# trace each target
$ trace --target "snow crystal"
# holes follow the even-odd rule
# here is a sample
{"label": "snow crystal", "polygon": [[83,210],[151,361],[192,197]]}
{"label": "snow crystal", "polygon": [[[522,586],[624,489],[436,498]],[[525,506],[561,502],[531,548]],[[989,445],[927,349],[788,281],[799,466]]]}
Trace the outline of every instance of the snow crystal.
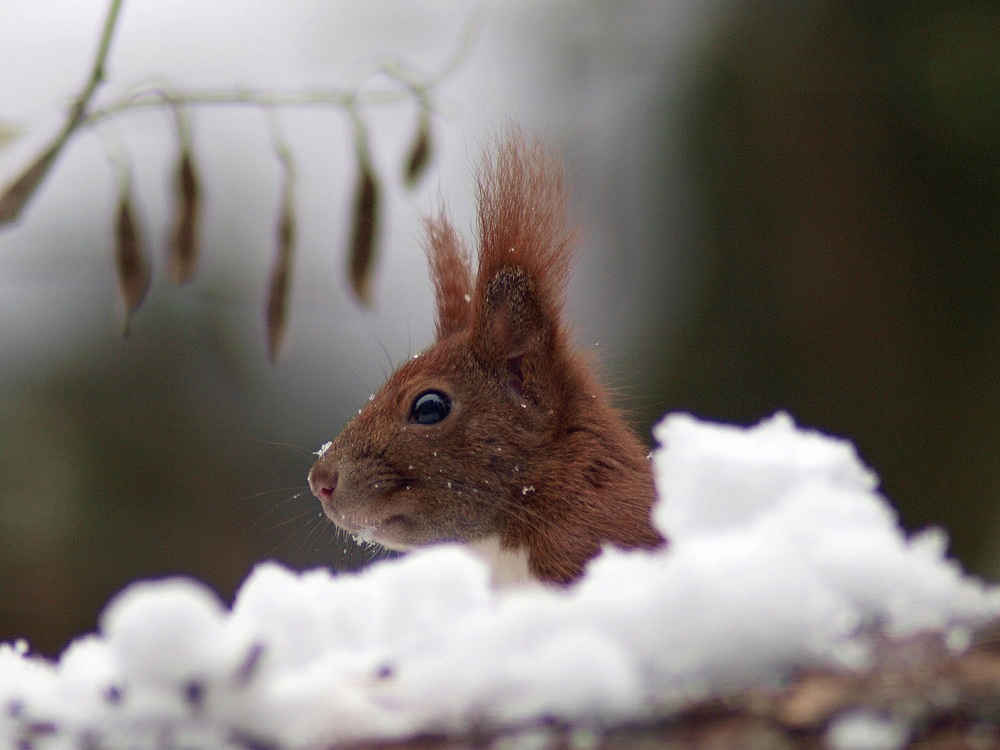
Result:
{"label": "snow crystal", "polygon": [[[515,723],[546,716],[598,725],[668,711],[711,692],[779,682],[793,670],[809,665],[863,666],[868,656],[866,634],[877,630],[902,635],[935,628],[957,646],[967,642],[972,628],[1000,614],[1000,592],[968,577],[945,555],[945,536],[935,529],[907,539],[850,442],[799,429],[781,413],[751,429],[704,423],[685,415],[670,415],[657,427],[654,466],[660,496],[654,519],[671,543],[656,552],[603,551],[577,585],[565,590],[539,586],[499,591],[491,587],[489,569],[471,550],[456,546],[433,547],[344,576],[320,569],[299,573],[265,562],[250,573],[229,610],[202,584],[186,579],[136,582],[111,601],[101,617],[99,631],[76,640],[54,664],[33,657],[17,644],[0,644],[0,745],[26,739],[32,727],[51,727],[47,741],[101,738],[126,745],[176,744],[219,747],[238,739],[304,749],[338,741],[399,738],[419,732],[468,729],[488,723]],[[830,725],[832,746],[892,748],[905,739],[905,728],[857,715]]]}

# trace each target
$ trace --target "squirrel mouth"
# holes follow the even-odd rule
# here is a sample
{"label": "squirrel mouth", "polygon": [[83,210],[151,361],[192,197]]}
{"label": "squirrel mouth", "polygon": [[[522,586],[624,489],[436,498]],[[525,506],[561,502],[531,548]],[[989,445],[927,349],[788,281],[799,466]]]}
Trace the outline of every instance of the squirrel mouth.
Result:
{"label": "squirrel mouth", "polygon": [[374,519],[367,516],[358,516],[330,509],[324,509],[328,518],[351,535],[357,543],[364,545],[377,544],[395,550],[401,550],[409,549],[410,545],[404,544],[397,541],[399,534],[393,532],[405,532],[410,525],[409,519],[403,514],[394,514],[382,519]]}

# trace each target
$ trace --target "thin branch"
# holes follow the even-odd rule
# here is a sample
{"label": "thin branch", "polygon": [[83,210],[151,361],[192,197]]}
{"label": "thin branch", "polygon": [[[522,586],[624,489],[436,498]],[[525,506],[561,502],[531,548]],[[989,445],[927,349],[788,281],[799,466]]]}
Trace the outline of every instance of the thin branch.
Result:
{"label": "thin branch", "polygon": [[[106,64],[124,0],[110,0],[97,48],[86,82],[68,110],[65,122],[52,140],[0,193],[0,226],[17,220],[44,180],[71,137],[83,127],[90,127],[130,111],[167,106],[173,108],[176,117],[181,118],[183,108],[202,107],[248,106],[263,109],[307,107],[335,107],[349,110],[364,105],[383,106],[416,99],[424,113],[432,110],[432,91],[459,66],[469,53],[479,22],[478,16],[472,19],[463,32],[461,41],[455,52],[436,74],[426,77],[418,76],[411,67],[395,58],[384,59],[360,79],[355,87],[343,89],[291,91],[266,91],[249,89],[189,91],[183,92],[170,91],[162,86],[147,86],[100,108],[90,109],[95,92],[105,80]],[[382,76],[398,85],[399,89],[361,91],[364,82],[376,76]],[[184,122],[178,119],[182,135]]]}
{"label": "thin branch", "polygon": [[[245,106],[267,109],[333,107],[348,109],[363,106],[384,106],[417,99],[423,108],[430,111],[432,101],[431,92],[454,72],[469,55],[481,21],[478,15],[470,20],[463,31],[460,42],[455,51],[437,72],[429,76],[416,76],[413,66],[393,57],[384,59],[362,74],[355,85],[336,89],[266,90],[245,88],[192,90],[183,91],[169,90],[161,85],[149,85],[137,89],[128,95],[86,114],[82,124],[89,126],[129,111],[165,106],[178,107],[212,107]],[[380,75],[399,85],[399,89],[362,90],[365,82]]]}
{"label": "thin branch", "polygon": [[84,119],[91,100],[98,87],[106,79],[106,63],[109,52],[114,31],[116,27],[122,5],[124,0],[111,0],[107,15],[105,19],[97,49],[86,84],[76,99],[70,113],[66,128],[70,129],[74,128]]}
{"label": "thin branch", "polygon": [[365,104],[389,104],[404,101],[411,96],[408,92],[394,91],[373,92],[362,96],[350,91],[336,90],[268,91],[256,89],[208,90],[188,90],[184,92],[169,92],[160,87],[152,87],[138,90],[128,96],[89,113],[83,122],[89,126],[130,111],[167,106],[176,107],[210,107],[247,106],[265,109],[323,107],[344,107],[361,98]]}
{"label": "thin branch", "polygon": [[87,110],[95,92],[104,79],[106,61],[123,0],[111,0],[103,26],[97,51],[87,81],[70,108],[63,126],[52,140],[20,174],[6,186],[0,195],[0,225],[15,221],[35,194],[68,141],[86,120]]}

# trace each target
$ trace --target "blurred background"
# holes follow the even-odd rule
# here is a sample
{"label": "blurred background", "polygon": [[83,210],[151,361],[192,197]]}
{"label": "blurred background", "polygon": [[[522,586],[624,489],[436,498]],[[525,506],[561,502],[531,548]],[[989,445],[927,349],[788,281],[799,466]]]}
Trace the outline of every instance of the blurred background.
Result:
{"label": "blurred background", "polygon": [[[131,579],[175,574],[195,575],[229,598],[256,561],[278,558],[293,566],[356,567],[372,555],[327,525],[304,483],[316,449],[336,434],[392,367],[431,341],[432,308],[418,219],[443,205],[470,236],[474,218],[472,167],[493,135],[511,120],[545,139],[566,161],[575,217],[586,231],[568,302],[580,345],[594,349],[643,435],[668,410],[748,425],[782,408],[803,424],[852,439],[911,529],[943,525],[963,566],[994,580],[1000,573],[1000,6],[987,2],[769,2],[530,0],[348,2],[247,0],[238,4],[148,0],[125,4],[98,103],[114,101],[142,82],[163,81],[178,89],[304,89],[351,85],[385,56],[396,56],[418,71],[437,72],[464,48],[459,64],[435,91],[433,163],[416,190],[405,191],[398,179],[418,118],[412,101],[362,110],[385,191],[371,309],[354,302],[344,273],[355,168],[351,122],[336,108],[283,110],[276,116],[296,160],[298,233],[287,346],[276,364],[268,362],[264,310],[282,180],[264,115],[253,107],[199,109],[190,124],[204,195],[202,257],[195,281],[180,287],[168,282],[163,258],[172,220],[175,129],[168,111],[136,111],[75,137],[18,223],[0,230],[0,640],[24,636],[42,653],[55,654],[74,636],[93,628],[105,601]],[[105,1],[7,0],[0,11],[0,120],[22,133],[0,153],[0,182],[6,184],[53,134],[87,74],[106,9]],[[117,174],[104,150],[110,141],[130,155],[141,233],[154,262],[153,285],[126,338],[113,261]]]}

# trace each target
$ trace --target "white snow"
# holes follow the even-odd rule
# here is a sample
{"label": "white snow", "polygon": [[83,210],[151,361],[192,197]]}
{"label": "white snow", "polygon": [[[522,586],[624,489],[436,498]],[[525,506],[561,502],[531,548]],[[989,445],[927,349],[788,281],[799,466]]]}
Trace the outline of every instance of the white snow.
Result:
{"label": "white snow", "polygon": [[[657,427],[654,459],[660,495],[654,518],[671,543],[658,553],[606,551],[592,563],[583,581],[566,591],[540,587],[496,591],[481,558],[465,548],[441,545],[346,576],[318,569],[300,574],[266,562],[250,573],[230,610],[203,584],[183,578],[134,583],[107,604],[98,633],[78,638],[55,664],[27,655],[23,644],[0,645],[0,745],[30,736],[35,747],[72,747],[87,738],[136,747],[170,745],[218,747],[250,740],[303,749],[341,740],[402,737],[421,731],[460,730],[553,716],[593,726],[675,709],[691,698],[759,683],[777,683],[793,669],[808,665],[864,666],[867,655],[866,635],[880,629],[899,636],[935,628],[960,645],[974,626],[1000,615],[1000,590],[965,576],[945,555],[944,535],[933,530],[908,539],[850,443],[799,429],[781,413],[751,429],[703,423],[685,415],[670,415]],[[893,747],[906,730],[850,717],[830,729],[837,747]]]}
{"label": "white snow", "polygon": [[851,712],[834,720],[826,732],[826,738],[832,750],[897,750],[905,745],[909,735],[909,729],[903,721],[862,712]]}

